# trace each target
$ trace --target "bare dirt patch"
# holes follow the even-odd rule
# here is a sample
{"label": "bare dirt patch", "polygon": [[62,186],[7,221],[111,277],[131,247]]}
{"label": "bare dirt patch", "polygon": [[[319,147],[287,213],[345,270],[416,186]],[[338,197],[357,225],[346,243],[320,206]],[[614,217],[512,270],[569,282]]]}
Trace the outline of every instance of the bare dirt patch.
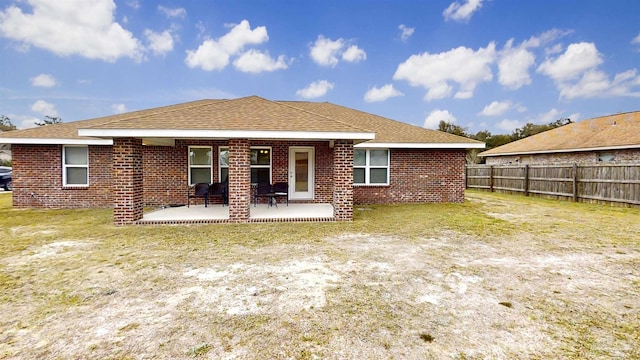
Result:
{"label": "bare dirt patch", "polygon": [[[381,359],[396,358],[506,359],[571,358],[640,358],[640,295],[640,252],[638,214],[631,212],[616,220],[630,238],[625,241],[606,243],[607,235],[593,229],[610,229],[605,221],[582,232],[574,219],[542,202],[523,207],[491,195],[472,195],[471,204],[479,213],[521,226],[521,231],[483,236],[449,230],[433,231],[432,236],[400,236],[351,230],[312,241],[266,242],[257,245],[217,242],[195,248],[195,243],[186,242],[164,247],[145,237],[122,248],[116,238],[86,241],[64,239],[32,245],[17,253],[3,254],[0,263],[3,285],[2,306],[0,310],[0,358],[100,359],[277,358]],[[540,233],[530,229],[552,213],[553,218]],[[518,216],[507,216],[517,208]]]}

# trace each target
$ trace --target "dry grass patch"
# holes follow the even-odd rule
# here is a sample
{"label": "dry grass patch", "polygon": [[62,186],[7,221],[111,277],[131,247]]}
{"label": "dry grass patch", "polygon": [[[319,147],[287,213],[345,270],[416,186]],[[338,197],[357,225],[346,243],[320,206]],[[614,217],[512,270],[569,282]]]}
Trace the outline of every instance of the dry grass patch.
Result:
{"label": "dry grass patch", "polygon": [[0,196],[0,224],[4,241],[0,243],[0,358],[98,359],[191,358],[374,359],[401,358],[521,358],[640,358],[640,307],[640,211],[475,192],[470,192],[466,204],[373,206],[357,211],[353,223],[327,223],[113,227],[109,210],[11,210],[9,196]]}

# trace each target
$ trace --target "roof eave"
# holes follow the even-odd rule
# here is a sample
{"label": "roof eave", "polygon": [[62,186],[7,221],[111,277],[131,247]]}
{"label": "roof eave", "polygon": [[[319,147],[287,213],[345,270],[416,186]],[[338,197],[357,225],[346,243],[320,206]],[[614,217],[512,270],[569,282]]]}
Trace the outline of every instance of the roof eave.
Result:
{"label": "roof eave", "polygon": [[640,144],[635,145],[627,145],[609,146],[601,147],[579,148],[566,149],[548,150],[521,151],[515,152],[510,152],[490,154],[486,154],[486,152],[481,153],[477,155],[484,157],[501,156],[530,155],[540,154],[563,153],[580,152],[599,151],[618,150],[633,149],[640,148]]}
{"label": "roof eave", "polygon": [[383,143],[369,142],[365,142],[354,146],[354,147],[359,148],[396,148],[419,149],[482,149],[486,147],[485,143],[405,143],[387,142]]}
{"label": "roof eave", "polygon": [[113,145],[113,139],[103,139],[99,138],[91,139],[81,139],[59,138],[0,138],[0,143],[12,144],[21,145]]}

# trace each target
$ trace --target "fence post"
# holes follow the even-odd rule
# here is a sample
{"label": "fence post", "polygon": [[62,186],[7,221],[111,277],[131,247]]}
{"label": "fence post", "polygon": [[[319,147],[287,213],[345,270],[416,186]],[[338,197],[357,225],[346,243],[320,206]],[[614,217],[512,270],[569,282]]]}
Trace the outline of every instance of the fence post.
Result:
{"label": "fence post", "polygon": [[468,189],[468,177],[469,169],[468,164],[465,164],[465,189]]}
{"label": "fence post", "polygon": [[578,201],[578,193],[577,195],[578,188],[577,184],[578,178],[577,163],[574,163],[573,166],[573,201],[576,202]]}
{"label": "fence post", "polygon": [[528,196],[529,194],[529,165],[527,164],[525,165],[524,166],[524,192],[525,196]]}
{"label": "fence post", "polygon": [[494,166],[492,164],[489,168],[489,180],[490,192],[494,192],[494,187],[493,170]]}

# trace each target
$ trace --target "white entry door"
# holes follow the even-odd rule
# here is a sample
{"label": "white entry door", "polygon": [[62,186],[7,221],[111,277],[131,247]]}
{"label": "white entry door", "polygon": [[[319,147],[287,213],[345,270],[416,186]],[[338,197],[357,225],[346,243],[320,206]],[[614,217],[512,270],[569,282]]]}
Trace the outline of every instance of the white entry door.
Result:
{"label": "white entry door", "polygon": [[314,147],[290,147],[289,154],[289,198],[295,200],[312,200],[314,197]]}

